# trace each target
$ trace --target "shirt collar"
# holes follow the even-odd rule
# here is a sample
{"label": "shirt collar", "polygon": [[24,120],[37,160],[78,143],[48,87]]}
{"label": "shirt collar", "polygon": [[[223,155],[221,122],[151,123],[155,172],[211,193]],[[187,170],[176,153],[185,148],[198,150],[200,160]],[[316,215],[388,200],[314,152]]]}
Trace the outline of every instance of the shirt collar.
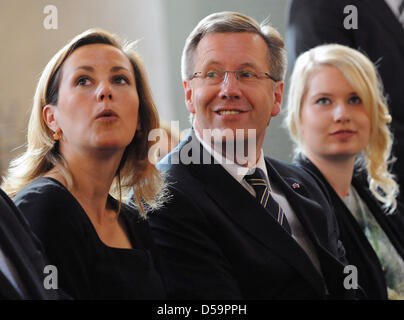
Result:
{"label": "shirt collar", "polygon": [[227,158],[223,157],[224,156],[213,149],[211,145],[202,139],[199,134],[195,129],[194,131],[197,138],[205,149],[213,156],[217,163],[221,164],[226,171],[235,179],[241,184],[245,176],[246,175],[254,172],[255,168],[260,168],[264,173],[268,181],[268,176],[264,158],[263,154],[263,149],[261,149],[260,156],[257,163],[254,167],[244,167],[239,165],[231,160]]}

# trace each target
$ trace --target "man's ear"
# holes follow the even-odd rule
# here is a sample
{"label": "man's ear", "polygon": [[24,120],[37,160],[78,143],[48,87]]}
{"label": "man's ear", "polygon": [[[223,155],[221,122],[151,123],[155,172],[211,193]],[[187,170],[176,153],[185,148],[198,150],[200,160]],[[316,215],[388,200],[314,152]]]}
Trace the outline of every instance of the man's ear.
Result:
{"label": "man's ear", "polygon": [[278,115],[281,109],[282,100],[284,87],[284,83],[283,81],[279,81],[275,83],[275,87],[273,91],[274,97],[274,102],[271,114],[272,118],[273,117]]}
{"label": "man's ear", "polygon": [[56,110],[56,106],[48,104],[44,107],[42,112],[43,118],[46,124],[51,131],[56,132],[60,131],[60,127],[55,116]]}
{"label": "man's ear", "polygon": [[189,112],[195,114],[196,112],[193,102],[193,97],[192,93],[191,80],[184,80],[183,83],[185,94],[185,100],[186,106]]}

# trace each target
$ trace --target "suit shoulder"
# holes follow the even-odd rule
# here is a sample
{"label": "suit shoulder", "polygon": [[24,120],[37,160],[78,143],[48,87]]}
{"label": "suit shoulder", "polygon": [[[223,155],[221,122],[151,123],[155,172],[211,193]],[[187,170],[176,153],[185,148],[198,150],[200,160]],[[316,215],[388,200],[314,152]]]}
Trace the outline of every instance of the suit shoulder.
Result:
{"label": "suit shoulder", "polygon": [[192,170],[193,166],[202,165],[198,162],[191,162],[189,163],[181,161],[177,161],[180,152],[176,150],[168,155],[168,156],[158,163],[157,167],[164,179],[167,183],[169,189],[175,188],[174,189],[186,191],[191,185],[193,190],[197,189],[202,183],[193,175]]}
{"label": "suit shoulder", "polygon": [[293,163],[288,163],[284,161],[275,159],[269,157],[265,157],[266,162],[270,164],[283,178],[287,178],[292,177],[298,178],[301,180],[306,181],[310,183],[314,183],[314,181],[312,177],[305,170],[299,166]]}
{"label": "suit shoulder", "polygon": [[328,203],[331,203],[330,195],[326,187],[319,177],[318,177],[312,172],[307,168],[303,166],[298,163],[287,163],[283,161],[270,158],[266,157],[266,161],[269,162],[272,168],[277,171],[280,176],[287,181],[300,183],[304,185],[309,197],[312,198],[316,198],[321,197],[326,199]]}

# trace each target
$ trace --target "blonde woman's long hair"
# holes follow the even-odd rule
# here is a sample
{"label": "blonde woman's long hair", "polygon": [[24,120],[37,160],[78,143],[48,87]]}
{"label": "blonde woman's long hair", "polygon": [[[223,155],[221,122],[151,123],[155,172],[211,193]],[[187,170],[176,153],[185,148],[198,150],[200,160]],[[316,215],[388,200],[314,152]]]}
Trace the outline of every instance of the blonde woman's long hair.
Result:
{"label": "blonde woman's long hair", "polygon": [[388,110],[383,92],[382,82],[373,63],[362,53],[349,47],[337,44],[327,44],[318,46],[301,54],[296,61],[290,81],[287,105],[287,113],[285,119],[285,125],[288,129],[291,138],[295,144],[295,154],[302,153],[303,149],[303,143],[300,133],[301,108],[307,89],[307,82],[310,76],[319,66],[324,65],[332,66],[340,70],[351,85],[361,98],[370,118],[371,124],[371,134],[369,142],[361,156],[359,154],[356,159],[356,167],[366,170],[371,193],[382,203],[386,212],[390,213],[394,212],[397,206],[396,198],[400,189],[393,175],[389,170],[389,166],[393,160],[391,156],[391,150],[393,138],[388,126],[391,121],[391,117]]}
{"label": "blonde woman's long hair", "polygon": [[152,209],[158,207],[164,199],[164,185],[163,180],[155,166],[148,159],[148,150],[154,142],[148,140],[148,133],[152,130],[159,127],[159,119],[157,110],[153,101],[142,60],[132,48],[134,43],[125,43],[116,36],[102,29],[90,29],[78,35],[53,56],[44,69],[37,85],[28,126],[27,143],[26,150],[23,154],[12,160],[3,182],[2,187],[8,195],[12,198],[25,186],[35,179],[44,175],[52,169],[56,167],[63,176],[70,191],[73,187],[74,181],[67,164],[60,152],[58,142],[53,139],[53,133],[47,126],[43,118],[43,108],[48,104],[57,105],[60,79],[63,65],[66,59],[79,47],[92,44],[106,44],[117,48],[123,52],[129,59],[133,68],[136,81],[137,92],[139,97],[139,120],[141,124],[141,130],[137,130],[133,139],[125,150],[110,190],[111,194],[118,198],[120,205],[122,200],[127,200],[132,189],[133,191],[134,205],[138,207],[143,215],[147,215],[145,208]]}

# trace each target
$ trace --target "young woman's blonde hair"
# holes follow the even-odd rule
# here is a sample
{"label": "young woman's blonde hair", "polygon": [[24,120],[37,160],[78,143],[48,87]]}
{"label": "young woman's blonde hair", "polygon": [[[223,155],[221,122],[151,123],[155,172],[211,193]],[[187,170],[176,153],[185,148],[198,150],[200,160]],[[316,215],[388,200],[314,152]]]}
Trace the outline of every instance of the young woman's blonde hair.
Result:
{"label": "young woman's blonde hair", "polygon": [[159,119],[157,110],[153,101],[142,60],[132,48],[132,44],[122,42],[117,36],[100,29],[90,29],[73,38],[70,42],[54,55],[43,70],[36,89],[30,119],[29,119],[26,151],[11,162],[7,174],[4,178],[2,187],[12,199],[25,186],[36,178],[44,175],[55,166],[61,172],[70,191],[73,186],[74,180],[65,161],[59,151],[59,143],[53,139],[53,133],[46,124],[43,118],[42,109],[48,104],[57,106],[58,101],[59,85],[62,75],[64,62],[79,47],[92,44],[103,44],[110,45],[119,49],[129,58],[134,71],[137,91],[139,98],[139,120],[142,129],[137,130],[132,142],[126,147],[110,191],[115,196],[121,201],[128,198],[130,192],[133,188],[135,203],[143,215],[145,215],[144,205],[153,209],[161,203],[163,195],[163,180],[155,167],[148,159],[148,150],[154,142],[148,141],[148,134],[151,130],[159,127]]}
{"label": "young woman's blonde hair", "polygon": [[302,153],[304,143],[301,139],[300,130],[301,108],[307,89],[308,80],[312,73],[322,65],[327,65],[335,67],[342,72],[345,77],[360,97],[368,113],[371,123],[371,134],[369,142],[363,153],[363,157],[357,156],[356,165],[366,170],[370,189],[373,195],[382,202],[385,210],[391,213],[395,210],[397,205],[396,200],[399,190],[398,185],[389,171],[389,165],[392,160],[391,155],[391,150],[393,138],[388,126],[392,120],[386,104],[381,81],[374,65],[365,55],[349,47],[337,44],[328,44],[318,46],[301,54],[296,61],[290,82],[287,105],[287,113],[285,119],[285,124],[295,145],[295,154]]}

